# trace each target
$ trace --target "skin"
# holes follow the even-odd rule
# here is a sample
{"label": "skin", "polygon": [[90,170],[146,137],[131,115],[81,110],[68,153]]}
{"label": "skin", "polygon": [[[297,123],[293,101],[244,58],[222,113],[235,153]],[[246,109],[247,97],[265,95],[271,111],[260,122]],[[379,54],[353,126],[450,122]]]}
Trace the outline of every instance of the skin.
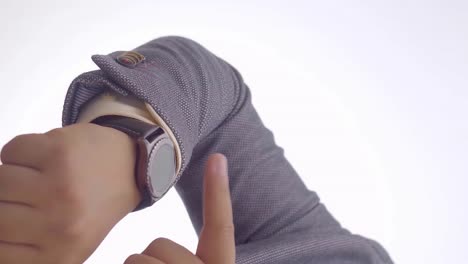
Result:
{"label": "skin", "polygon": [[[87,123],[82,123],[55,129],[43,134],[26,134],[15,137],[2,148],[0,155],[1,162],[0,171],[0,264],[22,264],[26,263],[47,264],[81,264],[92,254],[105,237],[116,224],[137,206],[141,198],[136,186],[134,176],[136,145],[126,134],[114,129]],[[154,240],[143,253],[130,256],[124,263],[129,264],[164,263],[235,263],[234,233],[231,204],[227,176],[227,160],[220,154],[213,154],[208,160],[205,173],[204,212],[204,226],[196,254],[167,239],[161,238]]]}
{"label": "skin", "polygon": [[3,147],[0,156],[2,163],[0,170],[0,263],[5,264],[35,263],[42,264],[74,264],[83,263],[94,251],[115,224],[135,208],[141,198],[135,185],[133,169],[134,167],[136,146],[126,134],[111,128],[102,127],[94,124],[76,124],[62,128],[55,129],[43,134],[28,134],[15,137]]}
{"label": "skin", "polygon": [[212,154],[209,158],[205,168],[204,183],[204,225],[200,237],[196,253],[195,255],[182,246],[166,238],[159,238],[154,241],[144,250],[142,254],[136,254],[129,257],[124,264],[215,264],[223,263],[226,264],[235,264],[235,258],[234,226],[232,219],[232,208],[228,183],[227,162],[225,157],[220,154]]}

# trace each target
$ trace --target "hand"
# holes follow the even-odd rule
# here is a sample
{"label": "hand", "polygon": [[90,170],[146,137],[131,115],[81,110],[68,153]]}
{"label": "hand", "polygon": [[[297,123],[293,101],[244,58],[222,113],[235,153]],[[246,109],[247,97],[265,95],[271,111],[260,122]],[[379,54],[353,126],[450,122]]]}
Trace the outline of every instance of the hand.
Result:
{"label": "hand", "polygon": [[86,123],[73,125],[52,130],[44,134],[30,134],[17,136],[3,147],[0,157],[3,165],[0,165],[0,264],[23,264],[27,263],[44,264],[81,264],[89,257],[116,223],[136,207],[140,199],[134,179],[135,154],[136,146],[126,134],[114,129]]}
{"label": "hand", "polygon": [[234,227],[232,217],[232,209],[229,189],[226,158],[220,154],[214,154],[209,157],[205,168],[204,193],[204,225],[201,233],[196,255],[193,254],[185,248],[168,239],[162,238],[156,239],[146,248],[142,254],[136,254],[129,257],[124,264],[235,264],[235,258]]}

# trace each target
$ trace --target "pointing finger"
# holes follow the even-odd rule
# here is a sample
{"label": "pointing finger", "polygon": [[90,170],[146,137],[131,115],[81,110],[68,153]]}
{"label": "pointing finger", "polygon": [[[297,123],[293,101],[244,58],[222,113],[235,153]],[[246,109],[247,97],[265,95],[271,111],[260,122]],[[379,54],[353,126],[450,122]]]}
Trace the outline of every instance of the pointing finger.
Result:
{"label": "pointing finger", "polygon": [[217,263],[225,263],[229,264],[235,262],[235,253],[234,228],[231,201],[229,187],[227,160],[225,156],[217,153],[209,157],[205,168],[205,172],[203,205],[204,225],[200,235],[200,239],[197,250],[197,254],[206,264]]}

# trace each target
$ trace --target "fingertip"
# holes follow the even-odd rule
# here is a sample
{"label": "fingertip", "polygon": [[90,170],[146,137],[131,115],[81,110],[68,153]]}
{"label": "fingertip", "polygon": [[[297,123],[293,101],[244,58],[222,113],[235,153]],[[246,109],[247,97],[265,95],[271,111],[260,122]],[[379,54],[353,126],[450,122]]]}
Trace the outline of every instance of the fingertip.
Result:
{"label": "fingertip", "polygon": [[203,215],[204,221],[197,250],[197,255],[206,263],[232,263],[235,258],[234,227],[228,175],[228,162],[226,157],[220,153],[214,153],[209,156],[207,163],[207,172],[205,176],[203,204]]}
{"label": "fingertip", "polygon": [[224,154],[217,152],[212,154],[211,153],[210,157],[218,160],[222,160],[226,161],[226,156]]}
{"label": "fingertip", "polygon": [[207,171],[205,176],[204,185],[203,203],[204,213],[204,226],[211,225],[218,227],[226,225],[232,225],[232,208],[228,175],[227,159],[222,153],[215,153],[210,155],[207,166]]}
{"label": "fingertip", "polygon": [[207,168],[209,173],[216,175],[215,177],[220,177],[227,178],[228,172],[228,164],[227,159],[223,154],[219,153],[213,153],[215,154],[211,154],[208,160]]}

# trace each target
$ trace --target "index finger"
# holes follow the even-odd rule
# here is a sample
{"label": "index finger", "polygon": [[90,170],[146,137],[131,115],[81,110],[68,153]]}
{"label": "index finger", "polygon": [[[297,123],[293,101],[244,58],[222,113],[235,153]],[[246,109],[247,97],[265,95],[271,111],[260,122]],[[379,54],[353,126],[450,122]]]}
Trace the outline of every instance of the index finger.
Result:
{"label": "index finger", "polygon": [[224,263],[229,264],[235,262],[235,253],[234,230],[233,218],[231,201],[229,187],[227,161],[226,157],[221,154],[218,153],[210,155],[208,159],[205,169],[203,208],[204,223],[197,250],[197,254],[206,264],[219,263]]}

